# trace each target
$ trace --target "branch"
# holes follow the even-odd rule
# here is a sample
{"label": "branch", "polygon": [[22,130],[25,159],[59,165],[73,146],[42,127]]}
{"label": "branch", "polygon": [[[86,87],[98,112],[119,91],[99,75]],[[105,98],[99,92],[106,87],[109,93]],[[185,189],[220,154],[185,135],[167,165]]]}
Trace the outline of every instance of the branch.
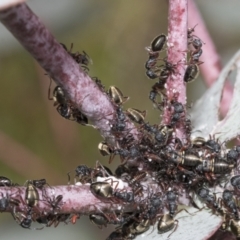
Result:
{"label": "branch", "polygon": [[[168,61],[173,64],[176,64],[176,70],[174,70],[175,74],[172,74],[166,84],[166,91],[167,99],[172,100],[170,99],[175,99],[184,105],[186,104],[186,87],[183,79],[185,71],[185,67],[184,66],[186,61],[187,39],[187,0],[177,1],[171,0],[169,1],[168,30],[168,49],[167,51]],[[185,138],[185,133],[182,124],[176,128],[176,136],[181,139]],[[166,123],[170,121],[171,113],[166,106],[163,115],[163,122]]]}
{"label": "branch", "polygon": [[[31,198],[37,202],[33,208],[33,209],[36,214],[36,218],[46,215],[46,213],[60,214],[73,213],[89,214],[91,212],[100,213],[103,211],[109,211],[110,208],[112,211],[117,210],[119,206],[117,204],[113,204],[111,201],[107,202],[102,202],[92,194],[89,188],[89,185],[75,186],[77,185],[69,185],[67,186],[63,186],[45,187],[42,189],[35,188],[39,196],[38,200],[33,198]],[[3,196],[9,196],[9,199],[18,199],[20,202],[19,206],[14,206],[16,212],[20,212],[27,215],[28,206],[25,200],[26,198],[26,187],[13,187],[1,187],[1,192]],[[54,206],[54,202],[59,194],[63,197],[59,203]],[[12,206],[6,210],[12,212]],[[0,207],[1,209],[1,202]]]}

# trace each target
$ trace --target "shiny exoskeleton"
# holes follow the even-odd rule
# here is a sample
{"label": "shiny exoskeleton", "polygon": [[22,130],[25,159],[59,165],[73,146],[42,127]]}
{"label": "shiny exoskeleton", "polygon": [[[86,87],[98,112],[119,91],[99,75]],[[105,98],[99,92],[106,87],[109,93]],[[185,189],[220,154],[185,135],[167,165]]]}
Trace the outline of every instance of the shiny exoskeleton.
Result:
{"label": "shiny exoskeleton", "polygon": [[191,57],[190,62],[194,64],[199,62],[199,59],[203,52],[203,50],[201,49],[194,51],[191,53]]}
{"label": "shiny exoskeleton", "polygon": [[89,215],[89,218],[92,223],[96,225],[101,229],[104,225],[105,228],[109,222],[107,218],[102,215],[96,214],[93,214]]}
{"label": "shiny exoskeleton", "polygon": [[208,206],[214,210],[219,210],[219,206],[216,200],[216,197],[210,194],[210,190],[206,188],[201,188],[199,189],[198,189],[197,193],[200,198],[205,202],[209,205]]}
{"label": "shiny exoskeleton", "polygon": [[163,49],[167,39],[165,35],[163,34],[160,35],[154,38],[150,46],[146,48],[147,52],[148,50],[149,58],[145,64],[145,68],[147,69],[146,75],[150,78],[152,79],[156,78],[158,76],[155,77],[154,69],[153,69],[157,63],[158,58],[159,56],[159,52]]}
{"label": "shiny exoskeleton", "polygon": [[68,220],[71,214],[57,214],[57,216],[56,214],[54,218],[53,216],[52,222],[48,223],[48,224],[52,225],[50,224],[54,223],[54,227],[57,227],[60,222],[65,222],[63,223],[67,224],[67,220]]}
{"label": "shiny exoskeleton", "polygon": [[153,195],[153,196],[150,197],[152,198],[149,198],[148,208],[146,214],[145,212],[146,217],[150,219],[150,220],[154,220],[159,213],[162,207],[163,203],[162,199],[157,195]]}
{"label": "shiny exoskeleton", "polygon": [[41,189],[47,184],[46,179],[40,179],[38,180],[27,180],[29,181],[27,182],[32,184],[37,188]]}
{"label": "shiny exoskeleton", "polygon": [[13,207],[18,206],[19,206],[20,202],[18,199],[10,197],[12,196],[8,194],[7,193],[5,197],[2,193],[2,197],[0,199],[0,212],[6,211],[7,208],[12,205]]}
{"label": "shiny exoskeleton", "polygon": [[157,78],[161,76],[161,72],[159,68],[160,67],[156,67],[159,55],[159,52],[162,51],[166,42],[167,37],[163,34],[159,35],[160,36],[155,37],[150,46],[145,49],[148,51],[149,57],[146,63],[145,64],[147,78],[153,79]]}
{"label": "shiny exoskeleton", "polygon": [[186,69],[184,76],[184,81],[187,83],[194,81],[198,76],[199,74],[199,68],[197,64],[190,64]]}
{"label": "shiny exoskeleton", "polygon": [[[162,234],[171,230],[175,228],[176,230],[177,224],[174,223],[179,222],[173,218],[174,217],[169,214],[163,214],[165,215],[161,216],[159,220],[157,225],[158,233],[161,234]],[[174,229],[173,231],[168,237],[175,231]]]}
{"label": "shiny exoskeleton", "polygon": [[110,86],[109,91],[108,89],[108,94],[113,103],[117,104],[115,105],[120,105],[126,102],[129,98],[130,97],[124,97],[123,94],[120,89],[114,86]]}
{"label": "shiny exoskeleton", "polygon": [[[16,209],[14,206],[12,213],[13,218],[14,218],[19,225],[23,228],[28,229],[32,229],[31,226],[31,225],[33,221],[34,220],[32,216],[33,216],[33,209],[31,208],[28,209],[26,213],[24,213],[16,211]],[[41,228],[34,228],[34,230],[42,230],[43,228],[43,227]]]}
{"label": "shiny exoskeleton", "polygon": [[170,216],[174,217],[173,216],[175,215],[177,208],[177,200],[178,196],[176,192],[171,190],[166,193],[168,207]]}
{"label": "shiny exoskeleton", "polygon": [[239,238],[240,236],[240,220],[231,219],[229,223],[230,229],[233,234],[237,237]]}
{"label": "shiny exoskeleton", "polygon": [[57,227],[61,221],[62,222],[63,222],[67,224],[67,220],[69,219],[70,215],[71,214],[55,214],[49,213],[51,214],[44,215],[36,219],[36,220],[38,223],[46,225],[46,227],[50,227],[50,226],[54,225],[54,227]]}
{"label": "shiny exoskeleton", "polygon": [[80,124],[84,126],[93,126],[88,124],[88,120],[87,116],[83,114],[83,113],[76,108],[73,108],[72,106],[72,115],[73,119],[71,120],[75,121]]}
{"label": "shiny exoskeleton", "polygon": [[240,191],[240,175],[235,175],[237,176],[233,176],[230,181],[233,187],[239,189]]}
{"label": "shiny exoskeleton", "polygon": [[236,164],[239,157],[239,152],[235,149],[231,149],[227,152],[226,156],[227,160],[227,162],[231,163]]}
{"label": "shiny exoskeleton", "polygon": [[199,148],[204,146],[206,142],[206,140],[202,137],[195,137],[195,138],[191,140],[192,145],[195,147],[199,147]]}
{"label": "shiny exoskeleton", "polygon": [[164,144],[165,146],[167,142],[173,131],[173,128],[171,126],[167,125],[162,125],[159,130],[155,134],[155,139],[158,143],[159,144],[163,146]]}
{"label": "shiny exoskeleton", "polygon": [[179,102],[174,102],[173,101],[172,106],[174,110],[174,113],[183,113],[185,109],[184,108],[183,104]]}
{"label": "shiny exoskeleton", "polygon": [[51,84],[51,80],[48,92],[48,99],[54,101],[54,106],[57,106],[57,110],[59,114],[63,117],[67,119],[71,119],[72,115],[72,111],[70,106],[69,105],[68,101],[63,90],[60,86],[56,86],[53,91],[53,95],[54,96],[50,97]]}
{"label": "shiny exoskeleton", "polygon": [[113,133],[114,131],[119,132],[124,131],[125,127],[126,127],[125,116],[125,115],[121,107],[117,107],[116,112],[116,119],[115,123],[112,127]]}
{"label": "shiny exoskeleton", "polygon": [[129,168],[127,166],[123,165],[119,165],[116,169],[115,171],[115,175],[119,178],[124,174],[129,174],[130,172]]}
{"label": "shiny exoskeleton", "polygon": [[166,43],[167,38],[166,35],[162,34],[158,35],[160,36],[155,37],[151,43],[151,45],[149,49],[152,52],[160,52],[163,48]]}
{"label": "shiny exoskeleton", "polygon": [[50,96],[51,82],[50,83],[50,84],[48,92],[48,99],[54,101],[54,106],[58,107],[56,108],[59,114],[66,119],[69,120],[75,121],[80,124],[86,126],[84,125],[88,125],[88,119],[81,111],[74,107],[70,101],[67,98],[61,86],[56,86],[53,91],[53,95],[52,97]]}
{"label": "shiny exoskeleton", "polygon": [[63,195],[58,195],[55,197],[54,195],[53,199],[49,198],[48,197],[48,202],[52,208],[52,210],[53,212],[61,207],[59,207],[63,199]]}
{"label": "shiny exoskeleton", "polygon": [[203,159],[201,164],[199,164],[196,168],[197,171],[202,172],[206,172],[217,174],[227,174],[231,172],[235,165],[233,164],[231,164],[225,161],[224,159],[213,158],[211,159]]}
{"label": "shiny exoskeleton", "polygon": [[115,231],[110,234],[106,239],[107,240],[115,240],[120,239],[118,240],[123,239],[124,239],[124,236],[122,231],[120,230],[122,229],[119,229]]}
{"label": "shiny exoskeleton", "polygon": [[76,176],[80,182],[84,184],[85,183],[91,182],[91,175],[92,169],[88,167],[85,165],[80,165],[75,169],[76,175]]}
{"label": "shiny exoskeleton", "polygon": [[109,147],[106,142],[100,142],[98,145],[99,152],[100,152],[102,156],[106,156],[111,154],[112,152],[112,151]]}
{"label": "shiny exoskeleton", "polygon": [[21,219],[20,226],[23,228],[31,229],[29,228],[31,228],[32,220],[32,209],[29,209],[26,216]]}
{"label": "shiny exoskeleton", "polygon": [[0,187],[5,186],[9,186],[7,187],[12,186],[16,184],[13,184],[11,180],[9,178],[2,176],[0,176]]}
{"label": "shiny exoskeleton", "polygon": [[123,225],[122,230],[123,236],[127,239],[134,239],[136,236],[145,232],[150,228],[150,223],[149,219],[143,219],[139,221],[140,222],[134,220],[130,220],[130,221]]}
{"label": "shiny exoskeleton", "polygon": [[220,152],[221,148],[220,144],[216,141],[214,139],[210,139],[206,141],[204,146],[213,152],[218,153]]}
{"label": "shiny exoskeleton", "polygon": [[91,192],[97,197],[109,198],[113,197],[113,189],[110,183],[106,182],[95,182],[91,184],[90,187]]}
{"label": "shiny exoskeleton", "polygon": [[125,202],[133,202],[134,200],[134,194],[133,192],[121,191],[123,192],[119,191],[121,192],[115,192],[114,195],[115,197]]}
{"label": "shiny exoskeleton", "polygon": [[235,201],[233,197],[233,192],[229,191],[230,190],[225,189],[222,195],[222,200],[227,209],[234,215],[234,219],[237,220],[239,220],[239,215],[237,206]]}
{"label": "shiny exoskeleton", "polygon": [[130,109],[127,109],[126,113],[131,120],[136,123],[140,124],[144,123],[144,120],[146,116],[146,111],[141,111],[137,109],[132,108],[128,108]]}
{"label": "shiny exoskeleton", "polygon": [[108,177],[113,175],[112,171],[107,167],[102,165],[99,161],[96,162],[96,166],[93,170],[92,168],[91,175],[92,180],[94,180],[94,178],[101,177]]}
{"label": "shiny exoskeleton", "polygon": [[191,154],[187,154],[183,151],[181,152],[172,152],[172,154],[170,154],[170,158],[174,163],[179,164],[183,166],[193,167],[197,166],[202,163],[202,159],[198,156]]}
{"label": "shiny exoskeleton", "polygon": [[157,54],[152,56],[150,54],[149,58],[145,64],[145,67],[147,70],[148,71],[154,68],[157,63],[157,58],[153,57],[155,56],[159,56]]}
{"label": "shiny exoskeleton", "polygon": [[149,99],[154,103],[156,103],[156,98],[158,94],[161,94],[165,96],[166,92],[165,85],[166,81],[160,81],[160,80],[152,86],[152,89],[149,94]]}
{"label": "shiny exoskeleton", "polygon": [[83,65],[88,66],[92,61],[85,51],[83,51],[83,54],[82,54],[78,52],[74,53],[71,52],[73,47],[73,45],[72,43],[69,51],[65,45],[61,43],[62,46],[68,53],[78,64],[82,64]]}
{"label": "shiny exoskeleton", "polygon": [[200,55],[201,57],[203,50],[202,52],[202,47],[203,43],[201,39],[195,35],[192,35],[193,32],[195,27],[193,28],[188,29],[188,42],[189,46],[191,44],[193,48],[194,49],[190,51],[190,61],[188,61],[192,64],[200,64],[203,63],[199,61]]}
{"label": "shiny exoskeleton", "polygon": [[170,124],[172,127],[176,126],[177,123],[180,122],[180,121],[183,116],[184,111],[185,111],[184,107],[182,103],[176,101],[172,101],[171,105],[173,109],[171,117]]}
{"label": "shiny exoskeleton", "polygon": [[38,191],[31,181],[27,181],[26,185],[27,187],[26,186],[25,200],[27,204],[29,207],[33,207],[37,205],[39,201],[39,195]]}
{"label": "shiny exoskeleton", "polygon": [[182,183],[187,189],[191,188],[195,189],[197,187],[203,186],[202,185],[204,181],[204,177],[203,176],[199,176],[190,171],[188,172],[183,172],[179,173],[177,177],[178,181]]}
{"label": "shiny exoskeleton", "polygon": [[159,76],[159,80],[164,81],[165,81],[171,76],[174,74],[176,74],[176,68],[178,64],[179,63],[174,64],[165,59],[163,59],[163,60],[165,64],[160,66],[161,67],[162,67],[161,71],[162,70]]}
{"label": "shiny exoskeleton", "polygon": [[237,238],[237,240],[240,236],[240,220],[235,218],[232,218],[232,216],[228,215],[226,211],[223,211],[223,222],[221,226],[221,230],[224,231],[228,230],[232,232]]}
{"label": "shiny exoskeleton", "polygon": [[86,125],[88,124],[88,120],[86,116],[77,109],[73,107],[73,106],[69,100],[67,99],[65,94],[63,90],[60,86],[56,86],[53,91],[53,97],[50,97],[50,93],[51,81],[50,84],[48,92],[48,99],[54,101],[54,106],[57,106],[57,110],[60,115],[65,118],[69,120],[75,121],[79,123],[79,124]]}
{"label": "shiny exoskeleton", "polygon": [[146,71],[146,74],[148,78],[153,79],[157,79],[155,78],[159,77],[159,72],[155,70],[150,69]]}

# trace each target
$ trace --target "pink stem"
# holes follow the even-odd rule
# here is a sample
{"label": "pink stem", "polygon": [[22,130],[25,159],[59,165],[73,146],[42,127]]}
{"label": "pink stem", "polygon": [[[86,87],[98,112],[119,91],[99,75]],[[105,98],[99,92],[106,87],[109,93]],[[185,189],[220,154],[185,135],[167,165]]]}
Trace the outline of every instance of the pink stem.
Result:
{"label": "pink stem", "polygon": [[[39,213],[39,217],[47,213],[55,212],[59,214],[66,213],[74,213],[89,214],[90,211],[98,212],[101,211],[105,211],[108,209],[114,210],[114,208],[117,209],[118,205],[114,204],[110,201],[111,200],[103,202],[94,196],[89,189],[89,185],[75,186],[77,185],[70,185],[66,186],[61,186],[47,187],[42,190],[37,189],[39,196],[39,200],[36,206],[33,207],[34,210]],[[17,212],[19,211],[25,213],[28,208],[26,202],[25,197],[26,187],[11,187],[0,187],[0,194],[5,197],[7,193],[11,199],[17,199],[21,202],[18,207],[16,207]],[[50,204],[60,195],[64,196],[54,210]],[[12,211],[12,207],[6,210],[8,211]]]}
{"label": "pink stem", "polygon": [[[208,87],[214,83],[218,77],[222,68],[220,56],[218,54],[213,41],[201,16],[193,0],[189,0],[188,11],[189,9],[189,27],[192,28],[197,24],[195,30],[195,34],[205,43],[202,48],[203,52],[202,57],[199,59],[205,63],[200,65],[200,69],[203,76],[205,82]],[[229,108],[232,99],[233,89],[230,83],[226,82],[224,89],[223,94],[221,105],[221,115],[225,116]]]}
{"label": "pink stem", "polygon": [[[186,87],[183,78],[185,71],[185,67],[187,44],[187,0],[181,0],[177,1],[173,0],[169,0],[168,29],[168,48],[167,53],[168,57],[168,61],[173,64],[177,64],[176,67],[175,74],[172,74],[168,80],[166,85],[167,95],[167,100],[172,100],[177,98],[177,101],[185,105],[186,103]],[[182,125],[176,129],[176,136],[182,140],[185,136],[183,127]],[[163,115],[163,119],[164,123],[170,122],[171,113],[166,107]]]}

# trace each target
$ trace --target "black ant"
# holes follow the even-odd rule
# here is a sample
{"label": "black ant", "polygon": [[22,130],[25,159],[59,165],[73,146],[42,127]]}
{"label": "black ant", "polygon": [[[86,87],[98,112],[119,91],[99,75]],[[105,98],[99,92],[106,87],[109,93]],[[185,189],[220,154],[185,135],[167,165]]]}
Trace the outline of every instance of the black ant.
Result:
{"label": "black ant", "polygon": [[83,69],[89,71],[88,67],[86,67],[90,64],[88,63],[92,63],[92,61],[85,51],[82,52],[84,53],[75,52],[77,53],[72,53],[73,43],[71,43],[71,46],[69,51],[66,46],[64,44],[60,43],[61,45],[72,58],[79,64],[85,65],[81,67],[85,68]]}

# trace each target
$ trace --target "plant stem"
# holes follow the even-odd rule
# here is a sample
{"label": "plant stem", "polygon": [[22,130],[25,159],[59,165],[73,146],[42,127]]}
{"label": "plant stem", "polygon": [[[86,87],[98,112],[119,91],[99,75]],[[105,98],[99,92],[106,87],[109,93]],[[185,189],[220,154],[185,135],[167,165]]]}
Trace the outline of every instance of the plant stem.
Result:
{"label": "plant stem", "polygon": [[[177,1],[173,0],[169,0],[168,28],[168,47],[167,51],[168,61],[169,62],[176,65],[175,73],[170,76],[166,84],[166,89],[167,99],[169,100],[178,99],[176,100],[184,105],[186,104],[186,85],[183,80],[183,78],[185,71],[186,54],[187,46],[187,0],[181,0]],[[185,137],[184,127],[181,123],[180,125],[176,130],[176,136],[180,139],[186,138]],[[171,113],[168,109],[167,105],[164,110],[163,117],[163,122],[166,123],[170,122]]]}

